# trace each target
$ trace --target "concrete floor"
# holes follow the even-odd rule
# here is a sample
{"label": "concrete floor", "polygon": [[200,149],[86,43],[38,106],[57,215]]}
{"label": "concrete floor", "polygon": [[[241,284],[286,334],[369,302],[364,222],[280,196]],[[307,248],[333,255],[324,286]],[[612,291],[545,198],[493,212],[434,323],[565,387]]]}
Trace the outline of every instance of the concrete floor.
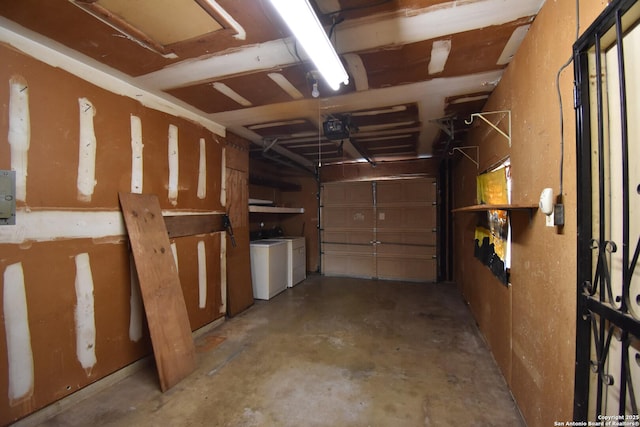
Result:
{"label": "concrete floor", "polygon": [[160,391],[154,366],[150,365],[107,389],[80,402],[42,424],[46,426],[420,426],[520,426],[524,425],[502,377],[455,286],[450,284],[420,284],[313,276],[269,301],[257,301],[253,307],[197,339],[198,370],[163,395]]}

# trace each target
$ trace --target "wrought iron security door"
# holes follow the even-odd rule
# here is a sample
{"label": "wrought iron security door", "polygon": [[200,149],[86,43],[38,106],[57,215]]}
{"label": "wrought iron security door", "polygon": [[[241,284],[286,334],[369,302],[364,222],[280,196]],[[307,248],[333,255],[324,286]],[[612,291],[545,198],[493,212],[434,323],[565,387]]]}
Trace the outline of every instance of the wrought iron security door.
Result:
{"label": "wrought iron security door", "polygon": [[640,269],[636,268],[640,252],[640,94],[640,6],[636,0],[619,0],[611,3],[604,12],[574,45],[574,64],[576,83],[578,216],[578,268],[576,360],[574,420],[602,420],[602,415],[619,416],[630,422],[637,421],[640,392]]}

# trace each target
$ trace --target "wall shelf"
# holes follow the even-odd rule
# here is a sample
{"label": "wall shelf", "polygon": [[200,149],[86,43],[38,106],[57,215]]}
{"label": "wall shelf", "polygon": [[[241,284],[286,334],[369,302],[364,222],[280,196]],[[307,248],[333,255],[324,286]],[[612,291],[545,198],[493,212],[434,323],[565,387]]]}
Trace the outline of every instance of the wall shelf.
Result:
{"label": "wall shelf", "polygon": [[304,208],[277,207],[269,206],[265,206],[249,205],[249,213],[272,213],[279,214],[277,213],[284,214],[297,214],[304,213]]}
{"label": "wall shelf", "polygon": [[491,210],[523,211],[533,211],[538,209],[538,204],[526,204],[522,205],[516,204],[481,204],[479,205],[472,205],[454,209],[450,212],[456,213],[457,212],[479,212]]}

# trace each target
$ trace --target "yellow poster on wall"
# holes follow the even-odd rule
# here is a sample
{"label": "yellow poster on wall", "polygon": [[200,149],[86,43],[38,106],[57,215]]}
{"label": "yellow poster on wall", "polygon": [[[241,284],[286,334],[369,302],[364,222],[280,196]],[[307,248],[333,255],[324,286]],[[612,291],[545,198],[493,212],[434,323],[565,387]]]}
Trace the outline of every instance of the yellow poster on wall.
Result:
{"label": "yellow poster on wall", "polygon": [[[496,276],[504,283],[508,283],[508,276],[505,261],[507,254],[509,220],[507,210],[488,210],[486,218],[482,219],[476,228],[475,234],[476,248],[475,253],[476,257],[489,267]],[[479,175],[477,179],[477,199],[479,204],[509,204],[508,184],[509,166],[497,170]]]}
{"label": "yellow poster on wall", "polygon": [[507,167],[505,167],[494,171],[481,174],[477,176],[477,199],[479,204],[505,204],[509,203],[507,185]]}

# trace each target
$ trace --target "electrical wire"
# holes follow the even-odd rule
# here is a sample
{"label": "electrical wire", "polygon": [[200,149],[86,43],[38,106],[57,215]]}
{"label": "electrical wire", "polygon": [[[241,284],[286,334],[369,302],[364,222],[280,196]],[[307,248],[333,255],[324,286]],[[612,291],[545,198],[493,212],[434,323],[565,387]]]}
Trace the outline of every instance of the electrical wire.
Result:
{"label": "electrical wire", "polygon": [[[557,73],[555,81],[559,104],[560,124],[560,149],[559,182],[559,194],[562,198],[563,190],[564,159],[564,127],[563,106],[563,102],[560,87],[560,79],[561,73],[573,62],[573,54],[560,68]],[[580,25],[579,20],[580,15],[579,10],[579,0],[576,0],[576,30],[575,41],[579,38]]]}

